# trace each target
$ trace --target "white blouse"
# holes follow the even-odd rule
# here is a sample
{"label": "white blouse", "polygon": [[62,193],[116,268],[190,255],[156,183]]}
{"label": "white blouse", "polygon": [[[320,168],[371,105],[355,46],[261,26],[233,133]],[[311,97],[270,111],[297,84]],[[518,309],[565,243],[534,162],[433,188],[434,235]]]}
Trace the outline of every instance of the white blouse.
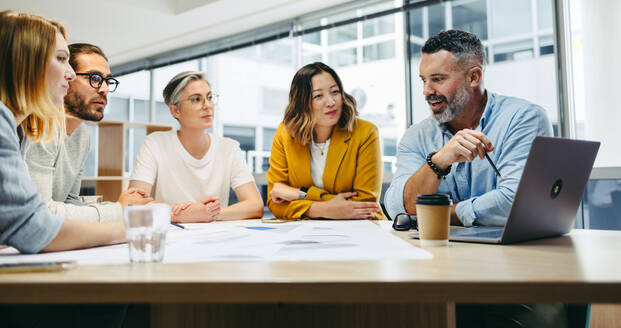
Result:
{"label": "white blouse", "polygon": [[326,142],[322,143],[316,143],[312,140],[310,148],[311,166],[311,174],[314,185],[322,190],[324,188],[323,183],[323,174],[325,170],[325,165],[329,148],[330,138]]}

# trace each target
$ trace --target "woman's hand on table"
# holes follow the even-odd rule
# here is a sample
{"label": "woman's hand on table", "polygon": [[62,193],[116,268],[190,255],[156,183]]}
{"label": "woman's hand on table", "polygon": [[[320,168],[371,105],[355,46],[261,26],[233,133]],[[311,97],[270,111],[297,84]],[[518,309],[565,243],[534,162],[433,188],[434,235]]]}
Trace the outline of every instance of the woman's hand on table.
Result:
{"label": "woman's hand on table", "polygon": [[210,222],[215,221],[220,212],[221,208],[219,198],[214,196],[208,196],[196,202],[174,203],[172,210],[172,220],[175,222]]}
{"label": "woman's hand on table", "polygon": [[344,193],[340,193],[330,200],[321,202],[315,202],[306,213],[307,217],[314,218],[321,217],[335,219],[375,219],[375,213],[381,213],[380,205],[375,202],[357,201],[346,200],[349,198],[356,196],[357,192],[346,192]]}

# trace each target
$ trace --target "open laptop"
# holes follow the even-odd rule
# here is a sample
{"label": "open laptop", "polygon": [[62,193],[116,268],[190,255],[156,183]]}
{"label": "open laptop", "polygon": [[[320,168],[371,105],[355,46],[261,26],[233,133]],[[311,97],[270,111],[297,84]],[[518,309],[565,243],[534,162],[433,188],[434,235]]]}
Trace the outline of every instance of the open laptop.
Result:
{"label": "open laptop", "polygon": [[[476,226],[467,228],[451,230],[449,240],[456,241],[502,244],[506,244],[561,235],[569,232],[573,225],[574,220],[600,144],[599,142],[543,137],[535,137],[519,183],[509,216],[504,227],[484,227]],[[412,233],[409,237],[418,238],[418,233]]]}

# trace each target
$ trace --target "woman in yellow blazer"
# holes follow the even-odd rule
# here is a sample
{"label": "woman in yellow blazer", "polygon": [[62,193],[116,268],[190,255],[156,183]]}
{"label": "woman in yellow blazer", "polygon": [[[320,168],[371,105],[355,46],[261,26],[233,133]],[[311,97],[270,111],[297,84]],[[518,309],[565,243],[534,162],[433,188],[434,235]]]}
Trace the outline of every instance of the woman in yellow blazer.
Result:
{"label": "woman in yellow blazer", "polygon": [[371,123],[358,118],[355,100],[352,96],[344,92],[341,81],[335,71],[325,64],[317,62],[303,67],[294,75],[289,96],[289,103],[286,109],[284,119],[274,136],[270,159],[270,168],[267,173],[268,187],[268,208],[277,217],[293,219],[309,218],[354,219],[385,219],[378,203],[380,195],[382,179],[382,167],[379,137],[377,127]]}

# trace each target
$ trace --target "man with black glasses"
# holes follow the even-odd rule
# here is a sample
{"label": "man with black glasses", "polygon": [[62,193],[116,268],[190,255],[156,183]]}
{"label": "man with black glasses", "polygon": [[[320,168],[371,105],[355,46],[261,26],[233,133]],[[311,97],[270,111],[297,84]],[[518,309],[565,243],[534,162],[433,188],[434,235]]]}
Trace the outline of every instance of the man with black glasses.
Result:
{"label": "man with black glasses", "polygon": [[68,92],[64,99],[64,106],[66,113],[66,136],[62,139],[59,134],[49,143],[35,143],[26,150],[26,160],[31,178],[37,185],[39,192],[53,214],[86,221],[118,221],[123,219],[123,207],[132,204],[144,204],[153,200],[140,189],[130,189],[123,192],[117,202],[93,203],[86,204],[80,201],[79,194],[84,167],[90,146],[90,136],[89,129],[82,121],[99,121],[103,118],[108,93],[115,91],[119,83],[112,76],[106,56],[100,48],[92,44],[78,43],[69,46],[70,54],[69,62],[76,73],[76,79],[70,82]]}

